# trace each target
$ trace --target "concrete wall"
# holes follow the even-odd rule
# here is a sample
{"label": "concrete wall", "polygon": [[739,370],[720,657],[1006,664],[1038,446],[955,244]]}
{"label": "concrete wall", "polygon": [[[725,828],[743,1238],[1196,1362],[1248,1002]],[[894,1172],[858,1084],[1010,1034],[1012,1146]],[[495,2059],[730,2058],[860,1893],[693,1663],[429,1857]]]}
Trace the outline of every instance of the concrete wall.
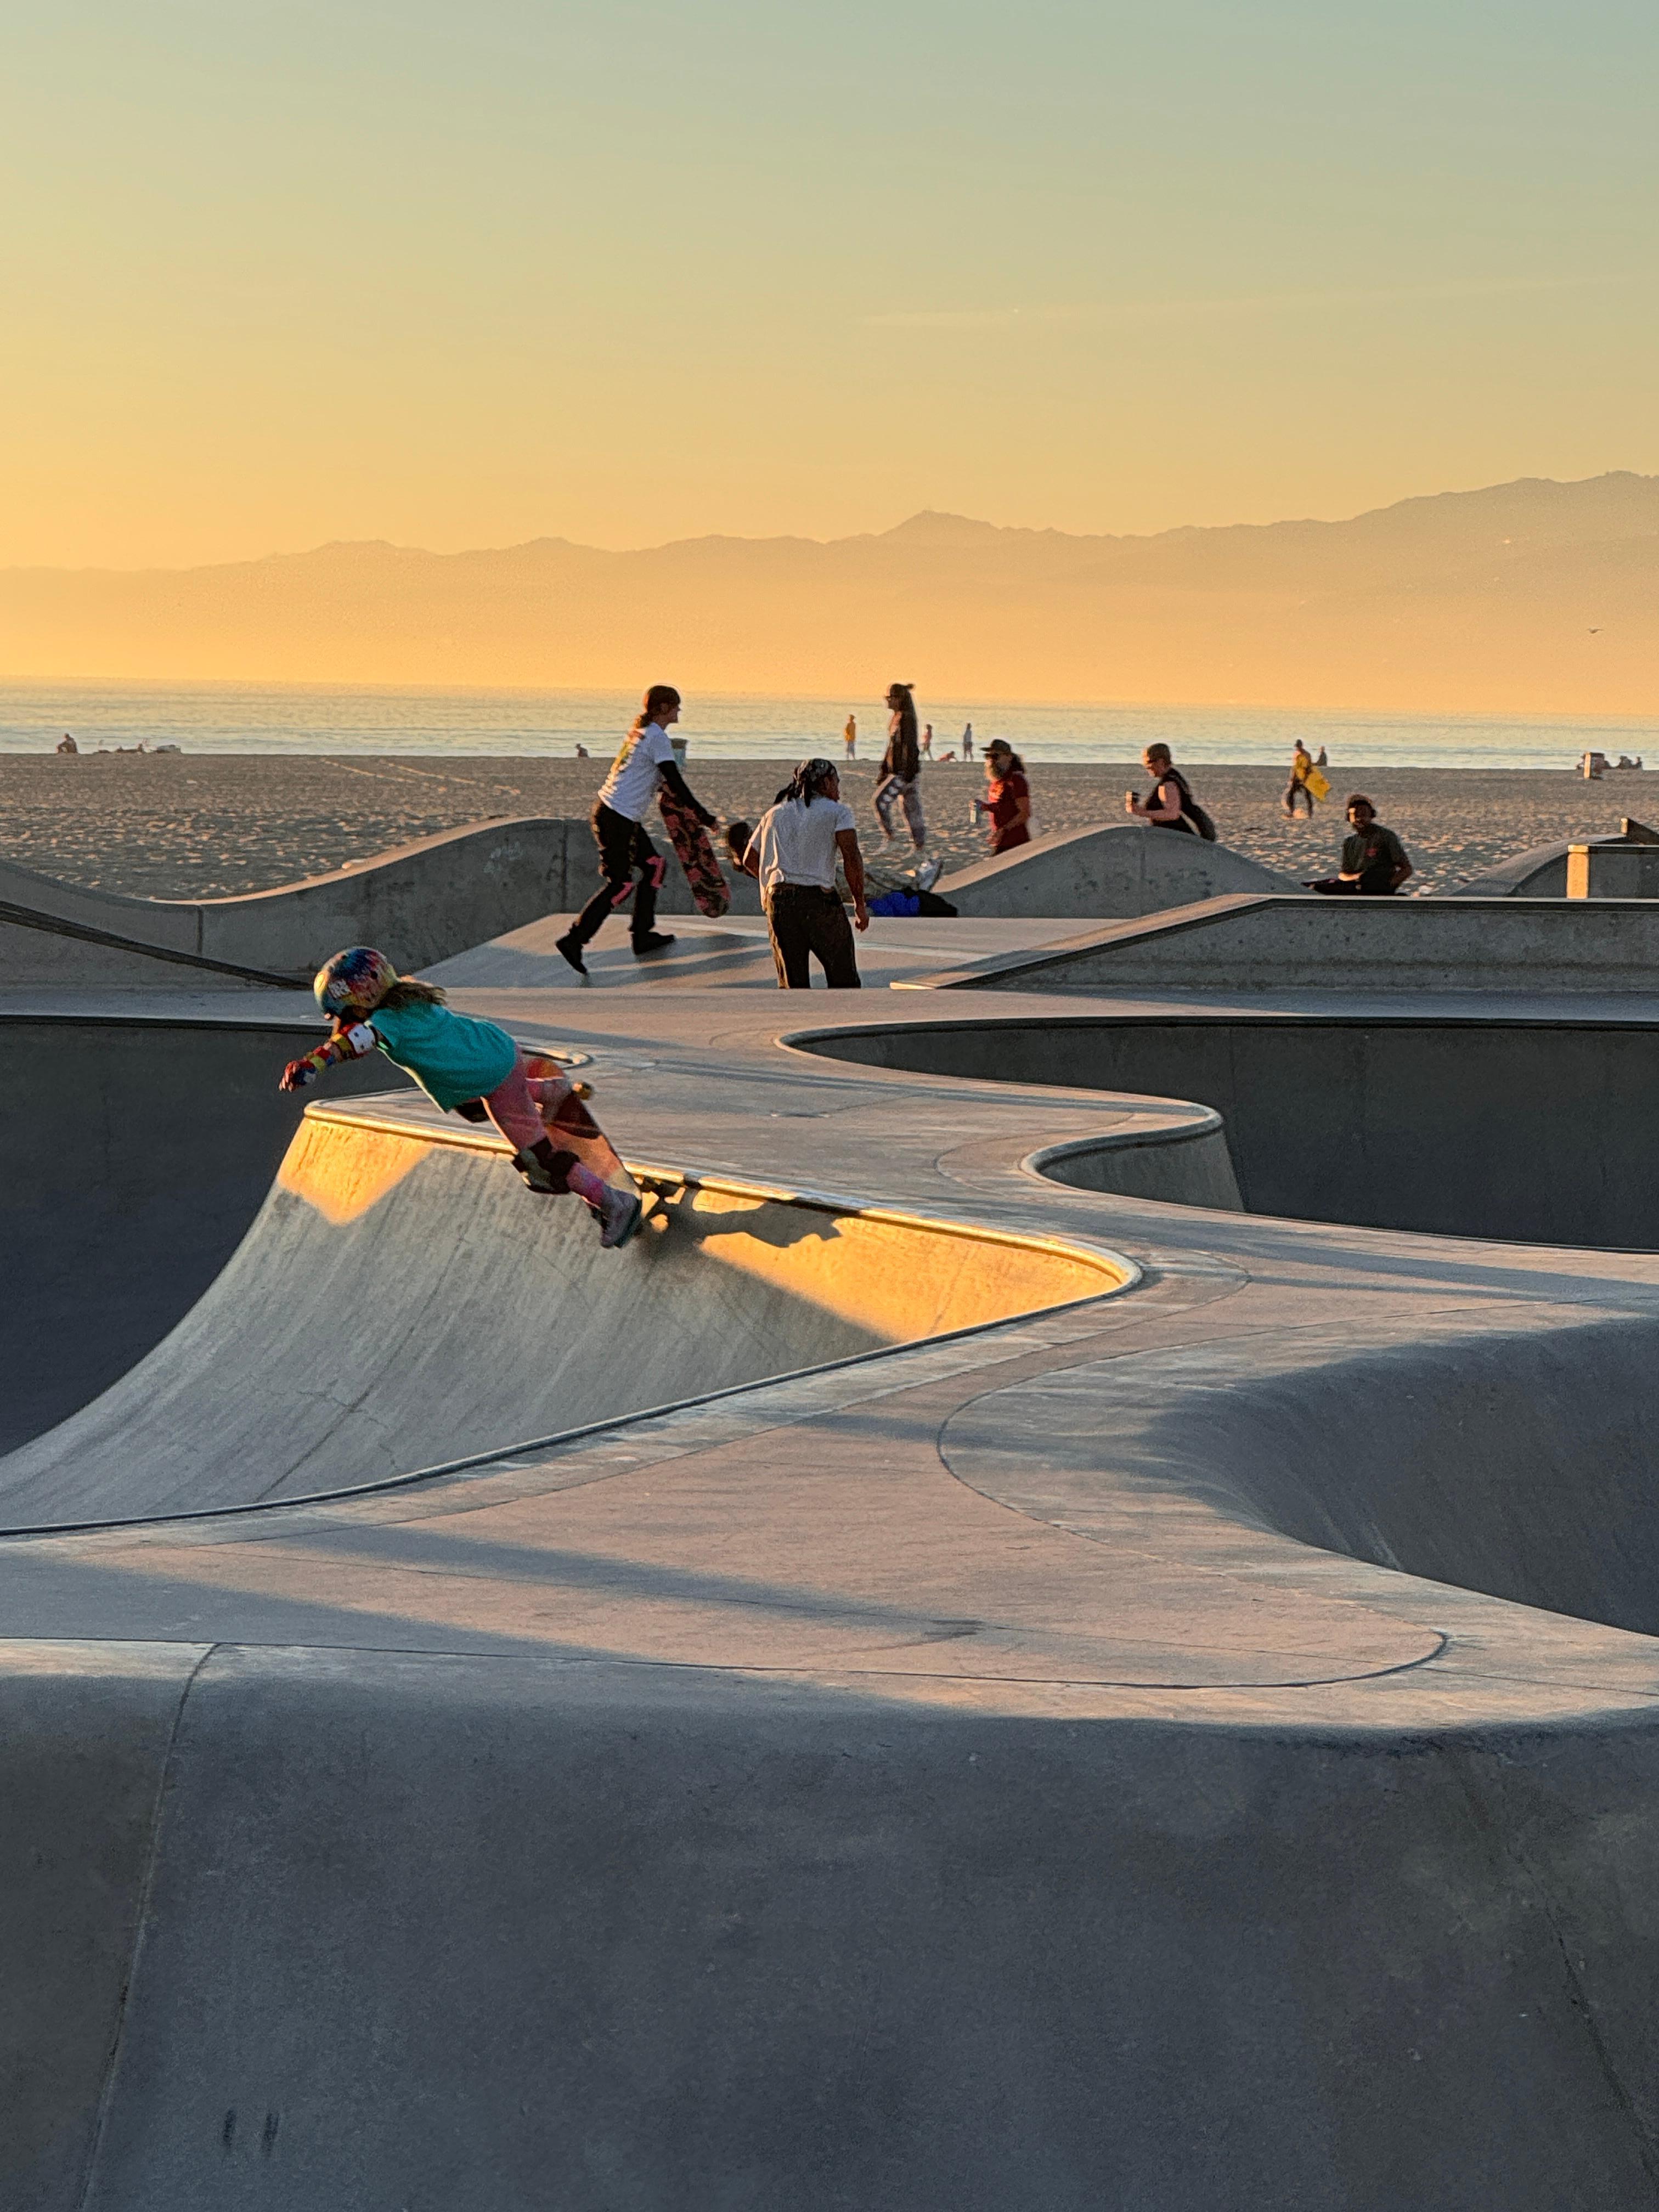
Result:
{"label": "concrete wall", "polygon": [[1080,918],[1135,916],[1227,893],[1300,893],[1301,886],[1218,843],[1127,823],[1041,836],[1026,847],[953,873],[939,883],[938,892],[965,916],[1000,918],[1048,915]]}
{"label": "concrete wall", "polygon": [[[1242,1203],[1255,1212],[1462,1235],[1620,1248],[1659,1249],[1659,1183],[1650,1172],[1653,1097],[1659,1095],[1659,1026],[1203,1016],[1179,1018],[1019,1021],[823,1033],[811,1047],[830,1057],[920,1073],[1096,1088],[1198,1101],[1220,1113]],[[1146,1182],[1134,1194],[1224,1206],[1227,1197],[1182,1188],[1176,1154],[1146,1153]],[[1109,1155],[1091,1169],[1085,1154],[1080,1170],[1046,1161],[1045,1172],[1091,1188],[1121,1188]]]}
{"label": "concrete wall", "polygon": [[1644,901],[1459,901],[1309,897],[1215,899],[1145,921],[1119,922],[1038,951],[999,956],[905,988],[1039,991],[1412,991],[1650,994],[1659,974],[1659,906]]}
{"label": "concrete wall", "polygon": [[[1652,1826],[1659,1735],[1631,1722],[1549,1736],[1442,1726],[1413,1737],[1190,1728],[1174,1717],[1066,1722],[878,1703],[845,1687],[653,1668],[224,1647],[149,1655],[109,1647],[90,1683],[11,1662],[0,1680],[8,1784],[28,1737],[56,1747],[52,1792],[0,1829],[0,1887],[9,1917],[40,1932],[0,1991],[0,2036],[26,2056],[40,2094],[0,2151],[0,2185],[17,2212],[268,2212],[275,2206],[726,2212],[1281,2212],[1289,2204],[1343,2212],[1546,2212],[1650,2202],[1644,2137],[1659,2124],[1650,2029],[1659,1936],[1638,1905],[1659,1875]],[[38,2044],[43,1999],[70,2016],[53,2051]]]}
{"label": "concrete wall", "polygon": [[[241,897],[193,902],[156,902],[80,889],[8,864],[0,864],[0,982],[19,985],[102,984],[246,988],[248,979],[145,957],[145,947],[307,981],[331,952],[351,943],[377,943],[406,971],[423,968],[550,914],[580,907],[598,884],[594,842],[587,823],[531,817],[440,833],[329,874]],[[659,908],[668,915],[696,910],[683,874],[660,831],[654,839],[670,862]],[[729,870],[734,911],[759,913],[757,887]],[[111,945],[75,935],[76,928],[120,940]]]}
{"label": "concrete wall", "polygon": [[[0,1017],[0,1267],[9,1294],[0,1301],[0,1450],[9,1450],[60,1419],[113,1382],[156,1344],[210,1286],[252,1221],[300,1123],[304,1102],[276,1090],[283,1063],[319,1040],[321,1024]],[[380,1056],[331,1072],[330,1087],[348,1097],[404,1081]]]}
{"label": "concrete wall", "polygon": [[509,1169],[504,1141],[427,1112],[405,1123],[313,1108],[296,1133],[252,1229],[204,1295],[148,1358],[77,1413],[0,1461],[0,1524],[15,1527],[186,1512],[350,1487],[801,1368],[1112,1291],[1126,1275],[1079,1250],[783,1200],[721,1178],[659,1178],[652,1220],[624,1253],[602,1251],[592,1216],[577,1200],[534,1198]]}

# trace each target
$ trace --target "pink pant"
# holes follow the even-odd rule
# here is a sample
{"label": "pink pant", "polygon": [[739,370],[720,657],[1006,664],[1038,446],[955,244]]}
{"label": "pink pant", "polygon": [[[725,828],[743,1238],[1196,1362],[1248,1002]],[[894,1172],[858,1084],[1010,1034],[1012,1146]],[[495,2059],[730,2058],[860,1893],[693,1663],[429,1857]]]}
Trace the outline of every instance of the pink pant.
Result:
{"label": "pink pant", "polygon": [[520,1052],[510,1073],[483,1102],[491,1121],[518,1152],[528,1152],[548,1133],[541,1107],[556,1107],[572,1088],[568,1077],[532,1079],[527,1076],[523,1055]]}

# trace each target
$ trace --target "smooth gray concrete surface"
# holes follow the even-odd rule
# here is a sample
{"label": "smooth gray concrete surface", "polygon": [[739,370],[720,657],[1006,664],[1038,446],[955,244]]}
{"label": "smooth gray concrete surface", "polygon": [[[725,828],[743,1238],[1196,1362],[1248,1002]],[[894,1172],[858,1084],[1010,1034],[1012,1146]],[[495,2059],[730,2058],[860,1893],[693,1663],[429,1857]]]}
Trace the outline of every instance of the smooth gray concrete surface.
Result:
{"label": "smooth gray concrete surface", "polygon": [[[675,943],[670,950],[640,959],[633,955],[625,923],[612,924],[586,950],[586,986],[556,951],[556,939],[569,927],[570,915],[552,915],[427,969],[427,977],[446,988],[562,991],[617,988],[779,989],[766,922],[761,915],[732,915],[718,921],[677,915],[671,924]],[[1019,945],[1048,945],[1068,932],[1063,919],[992,920],[877,916],[855,941],[861,986],[872,990]],[[813,988],[823,988],[823,971],[813,963]]]}
{"label": "smooth gray concrete surface", "polygon": [[[352,943],[376,943],[406,972],[424,968],[550,913],[580,908],[597,882],[596,848],[586,822],[526,817],[485,823],[422,838],[336,872],[249,896],[192,902],[150,901],[67,884],[11,863],[0,861],[0,982],[9,987],[61,984],[247,988],[250,977],[198,969],[181,977],[180,962],[200,960],[306,981],[331,953]],[[684,876],[664,836],[669,872],[658,903],[665,914],[695,911]],[[734,911],[758,914],[757,887],[729,872]]]}
{"label": "smooth gray concrete surface", "polygon": [[1027,846],[954,872],[939,882],[937,891],[965,917],[1012,918],[1036,915],[1071,918],[1136,916],[1218,896],[1245,893],[1307,894],[1295,879],[1267,868],[1226,847],[1184,834],[1150,830],[1139,823],[1120,823],[1035,836]]}
{"label": "smooth gray concrete surface", "polygon": [[[1526,849],[1495,868],[1470,879],[1447,895],[1455,897],[1494,897],[1561,898],[1567,896],[1568,855],[1575,848],[1565,842],[1553,842]],[[1638,819],[1625,817],[1620,832],[1589,841],[1589,848],[1598,853],[1659,845],[1659,833]],[[1630,895],[1614,891],[1613,896]]]}
{"label": "smooth gray concrete surface", "polygon": [[[1659,1666],[1650,1483],[1659,1257],[1293,1221],[1062,1184],[1032,1164],[1119,1145],[1183,1176],[1216,1133],[1202,1108],[1005,1079],[1030,1031],[1079,1017],[1076,1000],[835,994],[813,1002],[690,988],[568,995],[479,987],[464,1004],[590,1057],[602,1116],[628,1154],[955,1226],[1128,1255],[1133,1288],[637,1418],[380,1495],[0,1540],[0,1806],[18,1800],[20,1714],[31,1711],[74,1789],[112,1808],[105,1874],[85,1880],[71,1820],[40,1839],[0,1814],[0,1849],[58,1899],[32,1941],[9,1936],[0,2018],[22,2032],[79,1961],[47,2128],[0,2138],[0,2200],[52,2212],[372,2203],[462,2212],[878,2207],[899,2212],[1534,2212],[1659,2202],[1650,1895],[1659,1868]],[[325,1117],[337,1171],[301,1184],[358,1222],[426,1213],[337,1327],[349,1353],[426,1285],[435,1325],[451,1273],[509,1256],[502,1164],[476,1151],[477,1215],[387,1165],[424,1109],[352,1106]],[[787,1041],[807,1028],[915,1029],[919,1016],[982,1029],[997,1078],[867,1066]],[[607,1299],[590,1358],[649,1367],[704,1320],[663,1304],[630,1328]],[[593,1309],[555,1289],[525,1307],[561,1358]],[[118,1428],[65,1475],[119,1497],[131,1433]],[[280,1356],[276,1301],[240,1347],[249,1385]],[[410,1382],[441,1328],[405,1337]],[[906,1276],[860,1267],[872,1297]]]}
{"label": "smooth gray concrete surface", "polygon": [[[0,1302],[0,1451],[9,1450],[86,1403],[140,1359],[210,1288],[258,1212],[300,1121],[303,1102],[277,1091],[282,1065],[321,1036],[321,1022],[179,1015],[172,1018],[39,1016],[0,1012],[0,1267],[11,1293]],[[404,1081],[384,1060],[336,1073],[343,1097]]]}
{"label": "smooth gray concrete surface", "polygon": [[1646,901],[1431,900],[1352,897],[1217,897],[1143,920],[1114,922],[1036,951],[1022,949],[913,980],[923,988],[1098,993],[1285,991],[1384,993],[1401,992],[1650,994],[1659,969],[1659,908]]}
{"label": "smooth gray concrete surface", "polygon": [[[1218,1111],[1237,1186],[1232,1201],[1260,1213],[1457,1235],[1614,1248],[1659,1249],[1659,1184],[1652,1175],[1653,1101],[1659,1093],[1659,1025],[1651,1021],[1504,1019],[1494,1014],[1441,1022],[1383,1011],[1366,1015],[1079,1011],[1071,1000],[1063,1012],[1015,1023],[841,1025],[802,1040],[826,1054],[888,1069],[1179,1097]],[[1088,1188],[1127,1189],[1112,1152],[1045,1157],[1044,1172]],[[1163,1144],[1146,1158],[1149,1195],[1178,1199]],[[1191,1202],[1228,1204],[1227,1182],[1207,1181],[1207,1164]]]}
{"label": "smooth gray concrete surface", "polygon": [[1659,845],[1591,842],[1570,846],[1567,855],[1565,895],[1569,898],[1627,899],[1659,897]]}

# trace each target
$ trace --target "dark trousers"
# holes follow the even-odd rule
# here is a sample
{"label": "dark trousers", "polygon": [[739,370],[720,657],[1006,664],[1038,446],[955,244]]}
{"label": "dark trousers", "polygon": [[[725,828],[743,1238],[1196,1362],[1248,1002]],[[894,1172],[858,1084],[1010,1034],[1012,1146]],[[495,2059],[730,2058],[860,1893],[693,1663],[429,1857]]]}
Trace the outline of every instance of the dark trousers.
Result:
{"label": "dark trousers", "polygon": [[[636,946],[654,929],[656,894],[662,867],[655,849],[642,826],[601,803],[595,805],[591,823],[599,848],[601,885],[582,910],[569,933],[579,946],[590,942],[610,915],[621,908],[633,893],[632,937]],[[635,867],[642,872],[637,889],[633,885]]]}
{"label": "dark trousers", "polygon": [[1304,802],[1308,818],[1312,819],[1315,804],[1313,795],[1307,785],[1294,776],[1285,789],[1283,804],[1287,813],[1294,817],[1298,797]]}
{"label": "dark trousers", "polygon": [[1340,876],[1310,883],[1307,887],[1317,892],[1334,895],[1394,896],[1394,885],[1387,880],[1374,880],[1369,883],[1364,880],[1345,881]]}
{"label": "dark trousers", "polygon": [[810,988],[810,956],[816,955],[823,968],[830,988],[860,988],[852,928],[839,896],[832,890],[780,883],[766,893],[765,908],[780,988],[805,989]]}

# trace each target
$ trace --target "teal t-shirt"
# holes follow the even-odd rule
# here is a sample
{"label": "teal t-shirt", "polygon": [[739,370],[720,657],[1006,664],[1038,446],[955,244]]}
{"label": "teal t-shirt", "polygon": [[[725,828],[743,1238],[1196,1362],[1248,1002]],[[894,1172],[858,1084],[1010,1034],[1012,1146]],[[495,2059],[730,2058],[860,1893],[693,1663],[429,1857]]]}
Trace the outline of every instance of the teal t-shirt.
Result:
{"label": "teal t-shirt", "polygon": [[447,1110],[470,1100],[488,1097],[511,1073],[518,1057],[518,1045],[506,1031],[490,1022],[457,1013],[443,1006],[424,1001],[396,1010],[377,1009],[368,1018],[388,1058],[410,1074],[438,1106]]}

